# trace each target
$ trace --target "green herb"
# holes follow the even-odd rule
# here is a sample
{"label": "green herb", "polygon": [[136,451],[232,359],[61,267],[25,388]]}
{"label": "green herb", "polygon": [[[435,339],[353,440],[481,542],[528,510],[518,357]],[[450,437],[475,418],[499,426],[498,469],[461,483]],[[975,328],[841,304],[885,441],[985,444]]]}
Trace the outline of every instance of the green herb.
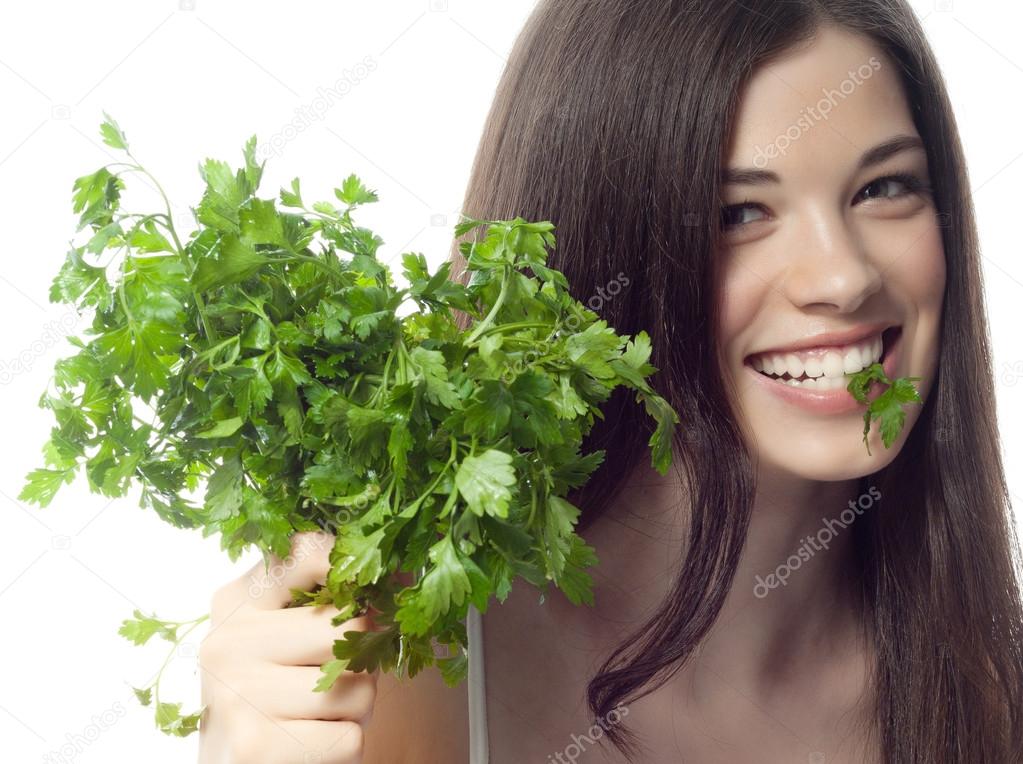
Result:
{"label": "green herb", "polygon": [[[154,616],[147,616],[136,608],[133,612],[133,618],[124,620],[118,633],[136,645],[145,645],[152,636],[157,635],[172,643],[172,647],[153,680],[143,688],[133,687],[134,694],[142,706],[154,705],[156,723],[160,730],[167,734],[184,737],[197,730],[204,708],[193,713],[181,714],[181,703],[161,702],[159,692],[159,686],[162,676],[172,657],[177,653],[188,634],[209,617],[205,616],[186,622],[171,622],[159,620]],[[178,630],[183,628],[183,632],[178,635]]]}
{"label": "green herb", "polygon": [[[860,403],[868,405],[864,415],[863,440],[870,455],[868,437],[872,421],[878,420],[884,446],[889,449],[903,428],[906,414],[903,406],[913,403],[922,403],[922,399],[913,383],[922,379],[918,377],[902,377],[891,380],[885,375],[883,367],[879,362],[851,376],[847,389]],[[870,386],[875,381],[888,387],[872,401],[868,401],[867,397]]]}
{"label": "green herb", "polygon": [[[46,506],[81,471],[93,491],[115,498],[138,486],[141,504],[174,525],[217,535],[232,560],[251,545],[284,558],[296,531],[326,529],[337,535],[324,588],[293,593],[295,605],[331,603],[340,609],[335,625],[375,607],[379,633],[348,632],[337,641],[316,690],[328,690],[342,670],[380,669],[410,676],[435,663],[451,686],[466,676],[464,618],[471,603],[484,612],[492,596],[503,602],[518,577],[544,590],[550,581],[572,602],[592,604],[591,568],[597,555],[574,531],[580,511],[563,497],[599,467],[605,452],[580,453],[581,442],[615,387],[630,387],[653,421],[649,444],[654,469],[667,473],[677,415],[650,387],[649,335],[621,336],[570,294],[564,275],[545,264],[555,239],[551,222],[465,220],[454,228],[457,237],[479,228],[477,240],[460,244],[472,276],[467,286],[449,279],[450,262],[430,273],[422,253],[401,254],[406,288],[398,288],[377,252],[383,240],[351,220],[354,209],[378,199],[354,174],[333,191],[337,202],[304,203],[298,178],[274,200],[256,197],[264,165],[255,162],[255,135],[245,144],[241,169],[209,158],[199,168],[206,187],[186,236],[160,185],[134,157],[121,128],[105,113],[101,138],[128,158],[75,180],[72,200],[84,241],[70,248],[49,297],[92,314],[90,329],[71,340],[78,353],[57,362],[52,383],[39,402],[56,420],[44,452],[46,467],[31,472],[20,498]],[[157,187],[166,209],[145,213],[122,212],[121,194],[130,175],[142,175]],[[175,636],[177,627],[137,614],[120,632],[134,641]],[[159,727],[176,735],[194,731],[197,717],[156,701]],[[456,309],[473,318],[468,332],[455,324]],[[433,642],[448,646],[448,657],[434,658]],[[398,572],[414,583],[399,586]]]}

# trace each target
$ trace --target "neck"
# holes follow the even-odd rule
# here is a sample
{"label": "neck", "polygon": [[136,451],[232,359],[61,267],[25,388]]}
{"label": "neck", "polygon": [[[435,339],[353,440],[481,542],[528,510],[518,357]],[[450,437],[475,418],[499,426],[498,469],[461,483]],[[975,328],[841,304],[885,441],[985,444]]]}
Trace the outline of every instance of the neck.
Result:
{"label": "neck", "polygon": [[[859,496],[858,481],[826,482],[800,480],[760,470],[748,535],[733,582],[717,621],[699,647],[700,658],[713,665],[716,656],[728,666],[729,675],[751,688],[777,687],[785,670],[805,676],[808,657],[824,664],[859,649],[862,624],[851,526],[864,514],[878,510],[875,492]],[[677,475],[662,476],[642,464],[614,503],[583,535],[596,549],[600,561],[594,572],[595,607],[589,611],[561,603],[559,617],[570,619],[597,644],[616,644],[650,616],[671,590],[673,576],[683,556],[687,517]]]}

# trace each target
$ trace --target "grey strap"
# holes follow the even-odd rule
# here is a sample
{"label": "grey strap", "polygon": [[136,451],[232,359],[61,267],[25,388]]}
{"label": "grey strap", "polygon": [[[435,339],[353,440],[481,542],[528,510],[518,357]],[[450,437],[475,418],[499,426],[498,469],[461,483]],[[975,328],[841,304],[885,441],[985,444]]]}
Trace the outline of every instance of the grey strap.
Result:
{"label": "grey strap", "polygon": [[481,613],[470,603],[466,620],[468,643],[468,688],[470,764],[489,764],[489,751],[487,726],[482,620]]}

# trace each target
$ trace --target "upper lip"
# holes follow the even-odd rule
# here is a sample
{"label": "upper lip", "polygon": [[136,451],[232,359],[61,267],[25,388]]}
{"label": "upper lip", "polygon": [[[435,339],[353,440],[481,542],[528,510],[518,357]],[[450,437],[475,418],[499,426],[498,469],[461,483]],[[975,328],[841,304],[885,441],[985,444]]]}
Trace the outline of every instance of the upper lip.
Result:
{"label": "upper lip", "polygon": [[887,329],[898,325],[890,322],[880,322],[876,323],[859,325],[848,329],[820,333],[800,339],[785,345],[778,345],[752,353],[749,357],[775,353],[783,353],[820,348],[845,346],[875,337]]}

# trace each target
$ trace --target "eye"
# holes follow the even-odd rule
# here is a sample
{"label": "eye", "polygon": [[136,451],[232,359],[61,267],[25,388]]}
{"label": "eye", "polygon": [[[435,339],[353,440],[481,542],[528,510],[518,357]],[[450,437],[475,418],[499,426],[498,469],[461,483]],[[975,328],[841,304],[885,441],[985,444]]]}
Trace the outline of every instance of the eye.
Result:
{"label": "eye", "polygon": [[[897,199],[919,193],[928,193],[932,190],[927,183],[914,175],[906,173],[896,173],[880,177],[872,181],[862,188],[856,198],[864,198],[868,200],[877,198],[882,199]],[[897,188],[894,193],[885,194],[884,189]],[[880,193],[866,193],[871,189],[880,190]],[[899,185],[903,190],[898,192]]]}
{"label": "eye", "polygon": [[[896,200],[916,194],[929,194],[932,190],[929,184],[914,174],[904,173],[895,173],[876,178],[861,188],[854,199],[854,203],[861,198],[868,201],[875,200]],[[749,219],[747,216],[750,211],[764,212],[764,207],[747,199],[740,204],[728,205],[721,208],[721,228],[726,231],[738,228],[751,222],[757,222],[757,218]]]}
{"label": "eye", "polygon": [[760,205],[745,200],[743,203],[725,206],[721,208],[721,227],[726,230],[740,226],[750,222],[757,222],[754,220],[749,220],[745,219],[745,213],[751,210],[758,210],[763,211]]}

